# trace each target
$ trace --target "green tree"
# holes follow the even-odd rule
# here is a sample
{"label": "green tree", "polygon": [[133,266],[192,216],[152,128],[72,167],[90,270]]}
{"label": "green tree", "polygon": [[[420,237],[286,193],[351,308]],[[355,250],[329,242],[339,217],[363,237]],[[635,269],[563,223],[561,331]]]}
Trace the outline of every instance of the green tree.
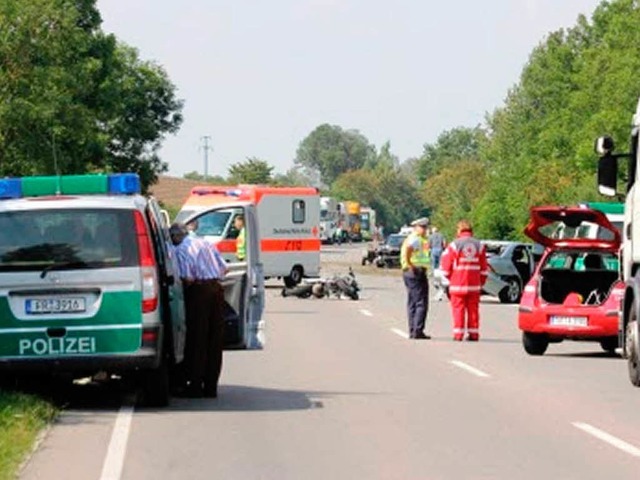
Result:
{"label": "green tree", "polygon": [[480,151],[487,141],[487,135],[483,128],[477,126],[473,128],[459,127],[443,132],[434,144],[425,144],[422,156],[418,159],[415,167],[417,175],[420,181],[424,181],[433,176],[438,174],[442,169],[450,167],[455,163],[463,161],[476,160],[480,159]]}
{"label": "green tree", "polygon": [[227,179],[219,175],[207,176],[206,180],[204,175],[196,171],[191,171],[193,172],[188,172],[183,175],[183,178],[190,180],[193,180],[205,183],[216,185],[225,185],[229,183]]}
{"label": "green tree", "polygon": [[425,183],[423,189],[424,202],[433,210],[431,221],[450,237],[455,233],[455,224],[462,219],[471,219],[474,206],[484,194],[486,189],[486,172],[483,164],[476,160],[461,160],[457,164],[440,170],[438,174],[431,176]]}
{"label": "green tree", "polygon": [[378,222],[383,224],[391,231],[398,228],[419,215],[424,208],[424,204],[421,200],[417,185],[411,179],[398,168],[392,168],[385,165],[381,165],[372,170],[368,169],[354,170],[343,174],[332,184],[331,195],[341,200],[353,200],[369,206],[376,210]]}
{"label": "green tree", "polygon": [[391,149],[391,145],[389,141],[384,143],[379,152],[367,159],[363,167],[369,169],[374,169],[379,166],[390,168],[395,168],[399,167],[400,163],[398,157],[392,153]]}
{"label": "green tree", "polygon": [[293,166],[283,174],[275,174],[272,181],[273,185],[285,187],[300,186],[315,186],[319,184],[319,178],[315,178],[304,171],[304,169],[298,166]]}
{"label": "green tree", "polygon": [[332,184],[339,175],[346,172],[362,168],[367,162],[375,158],[375,147],[369,143],[365,136],[356,130],[344,130],[338,126],[323,124],[314,129],[299,145],[294,163],[304,168],[312,174],[318,174],[321,182],[328,186]]}
{"label": "green tree", "polygon": [[272,172],[274,167],[269,165],[268,162],[253,157],[249,157],[243,162],[239,162],[232,165],[228,168],[229,178],[229,182],[233,184],[268,184],[272,182]]}
{"label": "green tree", "polygon": [[139,173],[145,188],[166,168],[156,154],[164,135],[177,131],[181,121],[181,102],[176,99],[174,87],[160,66],[139,60],[136,51],[100,31],[101,19],[94,0],[6,0],[0,3],[0,96],[3,100],[0,104],[0,175],[17,175],[65,173],[81,173],[95,171],[134,171]]}
{"label": "green tree", "polygon": [[528,219],[529,207],[541,204],[571,204],[595,198],[596,159],[593,150],[593,138],[604,133],[613,134],[617,139],[627,138],[630,112],[634,111],[638,96],[637,73],[640,68],[640,31],[634,27],[640,20],[640,3],[636,0],[615,0],[600,3],[590,20],[582,16],[573,28],[552,32],[533,50],[517,84],[509,91],[504,105],[488,117],[489,142],[481,149],[481,157],[487,168],[487,190],[474,206],[473,213],[485,234],[505,238],[519,238]]}

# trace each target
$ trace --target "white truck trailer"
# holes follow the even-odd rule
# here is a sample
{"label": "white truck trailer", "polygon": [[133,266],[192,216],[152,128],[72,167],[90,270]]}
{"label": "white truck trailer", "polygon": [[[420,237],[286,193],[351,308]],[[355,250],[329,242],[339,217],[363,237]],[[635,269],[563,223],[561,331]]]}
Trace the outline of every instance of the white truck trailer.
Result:
{"label": "white truck trailer", "polygon": [[320,197],[320,239],[322,243],[333,243],[339,219],[338,203],[336,199],[328,196]]}
{"label": "white truck trailer", "polygon": [[608,196],[618,196],[618,160],[625,159],[627,166],[626,179],[623,236],[622,246],[620,252],[621,276],[625,284],[625,292],[621,302],[619,313],[619,344],[622,348],[622,353],[628,362],[629,379],[633,385],[640,387],[640,330],[639,326],[640,312],[640,172],[639,164],[640,159],[640,100],[631,125],[629,152],[615,153],[614,140],[610,137],[601,137],[596,140],[595,148],[600,158],[598,164],[598,189],[601,194]]}

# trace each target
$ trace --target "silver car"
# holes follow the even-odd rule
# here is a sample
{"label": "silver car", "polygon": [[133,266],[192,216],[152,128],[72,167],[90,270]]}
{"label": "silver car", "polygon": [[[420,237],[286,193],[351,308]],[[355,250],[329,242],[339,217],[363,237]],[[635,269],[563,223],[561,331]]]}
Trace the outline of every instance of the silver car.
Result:
{"label": "silver car", "polygon": [[506,241],[482,240],[486,248],[489,273],[486,282],[483,287],[483,293],[497,297],[503,303],[519,303],[523,289],[533,274],[536,262],[541,257],[543,247],[529,243]]}

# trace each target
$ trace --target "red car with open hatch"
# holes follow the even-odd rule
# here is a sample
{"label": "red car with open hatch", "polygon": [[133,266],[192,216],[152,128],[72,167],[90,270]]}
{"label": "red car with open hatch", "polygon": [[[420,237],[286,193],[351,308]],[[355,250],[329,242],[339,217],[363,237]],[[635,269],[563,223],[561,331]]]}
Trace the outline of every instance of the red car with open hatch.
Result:
{"label": "red car with open hatch", "polygon": [[581,207],[544,206],[531,208],[530,221],[524,231],[534,242],[544,245],[545,251],[532,277],[524,289],[519,308],[518,319],[525,351],[531,355],[543,355],[550,344],[567,340],[597,341],[606,352],[614,352],[618,345],[618,313],[625,286],[620,280],[618,252],[621,242],[620,233],[600,211]]}

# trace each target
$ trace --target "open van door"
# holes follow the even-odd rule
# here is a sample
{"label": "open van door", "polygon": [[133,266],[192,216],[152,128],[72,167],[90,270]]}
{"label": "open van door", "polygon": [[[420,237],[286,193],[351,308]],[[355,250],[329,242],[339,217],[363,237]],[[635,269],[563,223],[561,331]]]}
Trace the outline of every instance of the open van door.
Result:
{"label": "open van door", "polygon": [[229,270],[222,283],[225,297],[224,313],[225,319],[225,349],[262,349],[265,343],[264,324],[262,317],[264,306],[264,279],[263,268],[260,257],[258,221],[254,205],[247,202],[219,205],[184,218],[184,224],[195,226],[193,234],[213,243],[213,237],[218,237],[217,232],[209,231],[213,225],[227,224],[232,223],[228,216],[245,215],[246,260],[241,262],[234,258],[226,258]]}

